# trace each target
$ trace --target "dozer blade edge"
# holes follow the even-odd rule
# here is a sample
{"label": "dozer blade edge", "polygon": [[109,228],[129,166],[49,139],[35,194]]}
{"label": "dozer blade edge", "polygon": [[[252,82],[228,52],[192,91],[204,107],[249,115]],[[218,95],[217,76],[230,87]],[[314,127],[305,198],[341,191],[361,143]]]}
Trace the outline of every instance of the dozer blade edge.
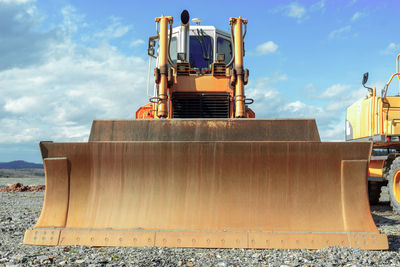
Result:
{"label": "dozer blade edge", "polygon": [[331,246],[342,246],[366,249],[388,249],[387,235],[380,234],[372,218],[367,197],[367,176],[368,159],[371,147],[370,143],[332,143],[293,141],[284,142],[270,141],[149,141],[99,142],[83,143],[41,143],[46,175],[46,190],[42,213],[34,228],[25,232],[24,244],[39,245],[133,246],[188,247],[211,248],[281,248],[285,249],[304,248],[315,249]]}

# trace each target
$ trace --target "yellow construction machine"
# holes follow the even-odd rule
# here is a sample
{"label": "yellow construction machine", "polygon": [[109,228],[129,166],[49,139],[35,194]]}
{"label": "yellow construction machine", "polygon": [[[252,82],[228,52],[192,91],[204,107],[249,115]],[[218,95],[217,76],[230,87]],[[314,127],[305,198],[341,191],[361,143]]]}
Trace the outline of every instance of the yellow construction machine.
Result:
{"label": "yellow construction machine", "polygon": [[368,185],[369,197],[371,204],[376,204],[379,200],[381,192],[381,187],[388,184],[391,205],[396,212],[400,214],[400,112],[400,95],[387,96],[387,91],[391,82],[396,75],[400,82],[399,64],[400,53],[396,59],[397,72],[393,74],[383,88],[380,95],[377,96],[376,87],[372,88],[364,86],[368,79],[368,73],[364,74],[362,83],[364,87],[368,89],[368,95],[364,98],[357,101],[347,108],[346,117],[346,141],[350,141],[354,142],[361,141],[371,141],[373,144],[372,154],[370,159],[369,168]]}
{"label": "yellow construction machine", "polygon": [[149,103],[138,110],[137,119],[115,120],[94,120],[88,143],[62,143],[40,142],[46,174],[46,190],[42,212],[36,226],[26,231],[24,245],[142,246],[220,248],[306,248],[315,249],[330,246],[343,246],[367,249],[388,249],[387,235],[380,234],[371,216],[367,195],[367,170],[371,144],[367,142],[354,143],[340,142],[325,143],[320,141],[315,121],[311,119],[255,119],[254,113],[248,106],[253,101],[245,96],[244,87],[250,73],[243,66],[244,49],[243,42],[246,30],[247,20],[240,17],[229,19],[230,33],[208,26],[199,25],[200,19],[195,20],[196,25],[189,25],[189,15],[185,10],[181,16],[181,26],[172,28],[173,18],[166,16],[156,17],[157,35],[149,38],[148,54],[157,58],[157,65],[154,71],[156,90]]}

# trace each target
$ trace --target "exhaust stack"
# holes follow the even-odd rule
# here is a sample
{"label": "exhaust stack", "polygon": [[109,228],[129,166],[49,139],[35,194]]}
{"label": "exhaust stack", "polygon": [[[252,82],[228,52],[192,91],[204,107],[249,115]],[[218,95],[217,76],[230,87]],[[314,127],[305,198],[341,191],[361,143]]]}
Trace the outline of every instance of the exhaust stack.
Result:
{"label": "exhaust stack", "polygon": [[189,61],[188,60],[189,48],[189,17],[190,19],[189,13],[187,10],[183,10],[181,14],[181,23],[180,40],[178,48],[178,52],[177,59],[180,63]]}

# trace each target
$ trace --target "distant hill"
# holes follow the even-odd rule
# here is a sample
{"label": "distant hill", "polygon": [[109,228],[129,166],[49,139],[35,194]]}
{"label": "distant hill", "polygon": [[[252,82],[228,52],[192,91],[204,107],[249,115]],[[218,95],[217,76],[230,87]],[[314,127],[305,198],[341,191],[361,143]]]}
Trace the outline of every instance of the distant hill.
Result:
{"label": "distant hill", "polygon": [[0,162],[0,169],[43,169],[43,164],[32,163],[20,160],[16,160],[18,161],[4,162]]}

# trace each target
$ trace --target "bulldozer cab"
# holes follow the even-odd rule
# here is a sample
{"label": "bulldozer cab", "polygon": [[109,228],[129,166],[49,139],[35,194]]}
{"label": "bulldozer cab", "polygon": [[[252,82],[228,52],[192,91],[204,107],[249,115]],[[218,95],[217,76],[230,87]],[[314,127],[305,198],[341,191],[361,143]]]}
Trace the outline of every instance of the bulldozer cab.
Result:
{"label": "bulldozer cab", "polygon": [[[185,16],[181,16],[181,26],[172,28],[173,17],[157,18],[157,35],[149,37],[149,43],[148,54],[157,60],[156,66],[154,70],[155,82],[152,95],[148,94],[150,98],[150,103],[140,108],[136,113],[136,118],[147,119],[164,118],[254,118],[256,114],[248,107],[254,100],[245,97],[244,86],[248,82],[249,71],[243,68],[244,46],[243,48],[247,20],[231,18],[230,25],[230,34],[213,26],[206,26],[200,25],[201,19],[193,19],[194,25],[190,25],[188,12]],[[149,81],[151,71],[149,66]],[[242,28],[244,24],[244,34]]]}
{"label": "bulldozer cab", "polygon": [[[227,64],[233,59],[233,46],[230,35],[228,33],[213,26],[208,26],[196,25],[194,26],[190,26],[190,29],[186,29],[181,26],[173,28],[169,48],[170,57],[174,65],[179,62],[188,62],[192,68],[196,70],[209,69],[211,68],[211,64],[215,62],[224,62]],[[149,45],[149,50],[157,51],[156,55],[151,54],[150,56],[153,56],[158,59],[159,53],[159,49],[155,49],[156,42],[151,42],[154,38],[150,37]],[[185,31],[188,31],[188,36],[184,37]],[[188,38],[187,44],[183,39]]]}
{"label": "bulldozer cab", "polygon": [[[211,68],[211,64],[214,62],[218,62],[218,54],[224,63],[229,63],[232,58],[232,44],[230,37],[227,33],[212,26],[191,26],[189,33],[189,49],[188,47],[189,55],[188,62],[192,68],[201,70]],[[180,38],[182,29],[179,27],[174,27],[172,37],[170,48],[171,59],[176,64],[178,60],[178,45],[182,45]]]}

